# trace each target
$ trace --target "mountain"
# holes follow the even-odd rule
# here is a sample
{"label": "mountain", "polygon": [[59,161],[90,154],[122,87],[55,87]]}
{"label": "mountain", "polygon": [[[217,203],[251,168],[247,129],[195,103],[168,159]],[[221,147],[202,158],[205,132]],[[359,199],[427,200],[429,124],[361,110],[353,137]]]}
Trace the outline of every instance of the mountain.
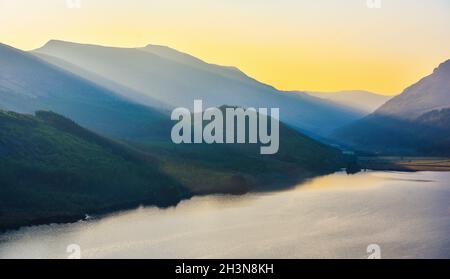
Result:
{"label": "mountain", "polygon": [[[44,61],[37,57],[3,45],[1,52],[5,59],[0,66],[0,103],[6,109],[29,113],[38,110],[51,110],[72,119],[82,126],[115,139],[127,142],[148,153],[154,154],[167,168],[168,174],[182,180],[191,187],[208,188],[208,192],[226,192],[236,185],[231,179],[237,175],[241,175],[254,182],[264,182],[257,170],[263,170],[268,176],[279,175],[289,177],[288,172],[294,168],[301,169],[300,176],[311,175],[340,167],[341,163],[339,151],[317,142],[288,126],[281,124],[280,152],[272,156],[260,156],[258,147],[251,145],[174,145],[170,139],[170,130],[175,123],[170,120],[170,116],[152,108],[129,101],[111,89],[122,88],[114,81],[108,83],[108,89]],[[220,175],[222,185],[207,182],[214,174]],[[293,94],[292,98],[314,99],[309,96],[297,96]],[[179,175],[186,165],[188,169],[182,178]],[[196,175],[200,179],[193,179]],[[296,147],[295,151],[290,149]]]}
{"label": "mountain", "polygon": [[360,90],[355,90],[351,91],[327,92],[305,92],[312,96],[324,99],[329,100],[338,104],[349,107],[357,111],[361,111],[362,113],[369,114],[373,112],[387,102],[391,97]]}
{"label": "mountain", "polygon": [[41,111],[34,116],[0,111],[0,201],[0,230],[25,225],[79,220],[87,214],[101,213],[113,210],[136,207],[142,204],[165,206],[173,205],[190,196],[190,192],[178,182],[163,173],[157,160],[133,149],[105,138],[80,127],[72,121],[54,113]]}
{"label": "mountain", "polygon": [[50,64],[28,53],[0,44],[0,108],[26,113],[32,113],[37,110],[51,110],[68,117],[85,127],[92,129],[102,134],[121,139],[152,138],[167,138],[170,134],[171,124],[165,112],[130,101],[117,93]]}
{"label": "mountain", "polygon": [[[177,145],[172,143],[156,142],[149,142],[138,144],[139,148],[159,159],[162,163],[162,168],[166,173],[180,181],[195,194],[226,193],[240,194],[245,192],[272,189],[293,185],[305,179],[319,175],[327,174],[338,170],[346,166],[345,160],[340,150],[321,143],[296,131],[287,125],[280,123],[279,132],[279,149],[277,153],[272,155],[260,155],[260,144],[185,144]],[[222,106],[220,110],[224,111],[230,106]],[[248,124],[246,133],[248,136]]]}
{"label": "mountain", "polygon": [[431,74],[408,88],[400,95],[393,98],[370,115],[363,119],[340,129],[334,133],[333,137],[342,143],[361,150],[385,154],[431,155],[438,156],[450,156],[450,120],[449,116],[450,102],[450,60],[443,63]]}
{"label": "mountain", "polygon": [[[105,86],[105,81],[112,81],[150,98],[173,107],[185,107],[192,108],[194,99],[202,99],[206,107],[228,105],[243,107],[280,107],[282,121],[297,129],[313,135],[324,135],[337,128],[360,118],[362,114],[353,110],[319,98],[312,97],[304,93],[283,92],[265,84],[259,82],[233,67],[226,67],[206,63],[190,55],[182,53],[167,47],[150,45],[143,48],[119,48],[88,45],[59,41],[50,41],[45,46],[32,52],[46,61],[64,69]],[[125,96],[147,105],[152,105],[136,94],[130,95],[124,92]]]}
{"label": "mountain", "polygon": [[402,94],[394,98],[389,101],[375,112],[378,115],[390,116],[396,118],[413,120],[430,111],[444,109],[450,107],[450,60],[447,60],[434,70],[432,74],[420,80],[420,81],[406,89]]}
{"label": "mountain", "polygon": [[139,104],[144,104],[153,108],[157,108],[166,114],[169,114],[169,110],[174,108],[157,100],[149,96],[145,95],[130,88],[122,85],[112,80],[110,80],[98,75],[81,68],[75,65],[54,57],[43,54],[34,54],[42,60],[54,65],[63,70],[68,72],[73,73],[77,76],[101,86],[102,87],[111,91],[115,94],[122,97],[127,100],[132,101]]}
{"label": "mountain", "polygon": [[[145,105],[138,104],[121,94],[132,94],[156,106],[160,100],[139,96],[140,92],[118,82],[90,72],[59,58],[50,58],[79,72],[73,73],[42,60],[42,54],[38,57],[0,44],[0,106],[6,109],[29,113],[39,110],[51,110],[56,112],[39,111],[36,116],[0,111],[0,199],[5,202],[0,205],[0,222],[2,228],[31,224],[66,221],[81,218],[87,213],[107,212],[140,204],[170,205],[192,194],[201,195],[215,193],[239,194],[251,191],[266,190],[293,185],[297,182],[318,175],[330,173],[346,166],[340,150],[321,143],[280,122],[280,135],[279,152],[269,156],[260,154],[260,146],[253,144],[188,144],[176,145],[170,141],[170,129],[174,124],[166,111],[161,111]],[[293,100],[305,100],[313,104],[316,98],[300,94],[285,94]],[[230,68],[228,74],[242,77],[236,69]],[[96,76],[88,81],[83,75]],[[204,67],[203,62],[196,62],[198,67]],[[176,63],[194,63],[184,60]]]}
{"label": "mountain", "polygon": [[137,206],[141,204],[168,206],[194,194],[201,195],[215,193],[239,194],[259,190],[267,190],[289,185],[316,175],[330,173],[345,166],[340,151],[315,141],[282,124],[280,126],[280,150],[275,156],[260,156],[258,145],[240,144],[214,145],[201,144],[195,145],[176,145],[161,141],[147,141],[137,145],[138,149],[111,140],[85,129],[68,119],[52,112],[40,111],[34,116],[0,111],[0,205],[0,230],[26,225],[54,222],[67,222],[81,219],[87,214],[105,213]]}

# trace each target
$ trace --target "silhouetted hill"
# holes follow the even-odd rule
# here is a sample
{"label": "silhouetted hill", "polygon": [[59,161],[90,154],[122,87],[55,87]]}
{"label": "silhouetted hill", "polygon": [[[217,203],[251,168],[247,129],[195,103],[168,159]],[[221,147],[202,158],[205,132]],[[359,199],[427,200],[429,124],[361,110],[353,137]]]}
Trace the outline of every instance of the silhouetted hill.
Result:
{"label": "silhouetted hill", "polygon": [[71,118],[81,125],[105,135],[123,139],[150,138],[167,138],[170,134],[170,122],[168,116],[152,108],[129,101],[113,92],[64,70],[58,68],[34,56],[22,51],[0,44],[0,107],[6,110],[28,113],[33,113],[38,110],[50,110]]}
{"label": "silhouetted hill", "polygon": [[329,100],[338,104],[349,107],[357,111],[361,111],[362,113],[369,114],[373,112],[380,107],[386,103],[391,97],[360,90],[355,90],[351,91],[327,92],[305,92],[312,96],[324,99]]}
{"label": "silhouetted hill", "polygon": [[372,114],[363,119],[336,131],[333,137],[342,143],[361,150],[393,155],[400,154],[446,156],[450,155],[450,143],[449,139],[450,127],[449,111],[450,107],[450,60],[440,65],[430,76],[424,78],[414,85],[408,88],[400,95],[393,98]]}
{"label": "silhouetted hill", "polygon": [[[234,67],[226,67],[207,63],[192,56],[167,47],[150,45],[143,48],[119,48],[88,45],[59,41],[50,41],[43,47],[32,52],[50,63],[105,86],[111,85],[108,80],[134,90],[133,94],[121,92],[125,96],[147,105],[154,105],[154,99],[177,108],[181,106],[191,108],[195,99],[202,99],[206,107],[226,105],[232,105],[242,107],[278,107],[281,111],[281,121],[299,130],[312,135],[324,135],[336,128],[342,126],[359,118],[364,114],[319,98],[312,97],[304,93],[283,92],[250,77]],[[152,97],[148,104],[144,97],[139,97],[135,92],[140,92],[141,96]]]}
{"label": "silhouetted hill", "polygon": [[102,213],[137,206],[141,204],[164,206],[175,204],[180,200],[194,194],[224,193],[239,194],[250,191],[267,190],[290,185],[298,181],[337,170],[345,165],[340,151],[317,142],[282,124],[280,128],[280,151],[272,156],[260,155],[259,145],[239,144],[213,145],[202,144],[194,145],[176,145],[161,141],[147,141],[136,145],[141,151],[100,136],[81,127],[71,120],[52,112],[40,111],[34,116],[0,111],[0,197],[2,201],[0,205],[0,229],[12,228],[17,226],[55,222],[67,222],[82,218],[87,214]]}
{"label": "silhouetted hill", "polygon": [[141,204],[164,206],[173,205],[190,195],[188,190],[179,183],[162,172],[159,165],[155,159],[93,133],[82,128],[70,120],[50,112],[39,112],[34,116],[0,111],[0,201],[0,229],[10,228],[25,225],[54,222],[67,222],[82,218],[87,214],[99,213],[139,206]]}
{"label": "silhouetted hill", "polygon": [[432,74],[420,80],[420,81],[404,90],[404,92],[388,101],[385,105],[381,106],[374,114],[394,117],[404,119],[413,120],[430,111],[448,108],[450,107],[450,60],[447,60],[439,65],[433,72]]}
{"label": "silhouetted hill", "polygon": [[[126,86],[97,75],[95,81],[101,83],[104,87],[80,77],[90,72],[80,69],[76,75],[46,62],[34,56],[0,44],[0,107],[21,112],[31,113],[37,110],[51,110],[56,112],[38,111],[35,116],[0,112],[0,162],[1,198],[7,201],[0,206],[0,220],[3,227],[13,227],[18,225],[71,220],[82,217],[87,213],[105,212],[141,204],[170,205],[191,194],[228,193],[237,194],[292,185],[301,180],[335,171],[345,166],[341,151],[311,139],[290,126],[280,123],[280,143],[279,152],[273,155],[260,155],[260,145],[248,144],[207,144],[175,145],[170,139],[170,130],[175,123],[170,121],[169,114],[128,100],[123,94],[141,94]],[[272,92],[274,89],[250,79],[236,69],[210,65],[194,58],[173,55],[172,50],[158,47],[158,55],[170,57],[170,63],[179,63],[210,72],[208,78],[218,81],[252,87],[249,100],[258,100],[263,107],[273,107],[272,100],[281,94],[286,104],[303,104],[299,111],[305,120],[316,115],[315,106],[316,99],[305,94]],[[323,113],[332,105],[324,100]],[[139,49],[136,55],[154,55]],[[303,127],[319,122],[307,120]],[[257,96],[273,96],[265,99],[253,99]],[[233,92],[225,100],[236,97]],[[78,67],[70,64],[72,70]],[[260,88],[265,94],[259,95]],[[66,65],[70,62],[58,62]],[[154,98],[145,98],[150,102]]]}
{"label": "silhouetted hill", "polygon": [[[341,151],[317,141],[305,135],[280,122],[279,141],[279,149],[277,153],[272,155],[260,155],[260,144],[186,144],[176,145],[171,143],[153,142],[140,143],[139,147],[160,159],[167,174],[178,179],[193,191],[200,194],[221,192],[226,193],[237,193],[265,189],[275,189],[281,187],[294,185],[298,182],[307,178],[336,171],[346,166]],[[231,180],[237,177],[241,179],[241,187],[237,187]],[[224,111],[228,106],[222,106],[220,110]]]}

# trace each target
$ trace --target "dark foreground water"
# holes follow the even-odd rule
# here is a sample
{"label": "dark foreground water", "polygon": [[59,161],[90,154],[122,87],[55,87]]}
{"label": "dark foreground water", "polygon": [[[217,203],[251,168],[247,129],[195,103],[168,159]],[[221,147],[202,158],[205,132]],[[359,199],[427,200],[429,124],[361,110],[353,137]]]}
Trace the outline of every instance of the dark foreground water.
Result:
{"label": "dark foreground water", "polygon": [[0,258],[65,258],[72,255],[66,251],[68,247],[81,248],[81,258],[367,258],[371,253],[367,253],[368,246],[380,247],[381,258],[450,258],[450,173],[422,172],[416,173],[368,172],[350,176],[340,173],[317,178],[286,191],[246,195],[238,197],[222,196],[197,197],[181,203],[178,207],[169,209],[145,208],[115,214],[95,220],[79,222],[75,224],[40,226],[27,228],[0,236]]}

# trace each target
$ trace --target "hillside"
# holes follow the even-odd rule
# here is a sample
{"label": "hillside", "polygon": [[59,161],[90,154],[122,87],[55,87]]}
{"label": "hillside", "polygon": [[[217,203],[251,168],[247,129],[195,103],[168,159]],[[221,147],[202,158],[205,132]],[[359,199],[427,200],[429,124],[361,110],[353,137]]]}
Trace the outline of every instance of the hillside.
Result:
{"label": "hillside", "polygon": [[450,59],[434,70],[433,74],[424,78],[417,83],[408,88],[400,95],[393,98],[372,114],[363,119],[336,131],[332,137],[344,144],[357,149],[387,155],[412,155],[445,156],[450,155],[450,120],[449,116],[450,104]]}
{"label": "hillside", "polygon": [[170,122],[167,115],[153,108],[135,103],[126,99],[115,92],[107,89],[48,63],[25,52],[0,44],[0,108],[23,113],[33,113],[38,110],[50,110],[72,119],[84,127],[94,130],[99,133],[112,137],[124,139],[148,138],[166,138],[170,133]]}
{"label": "hillside", "polygon": [[[216,193],[239,193],[269,189],[276,189],[280,187],[291,186],[304,179],[336,171],[347,166],[340,150],[328,146],[298,132],[285,124],[280,123],[279,140],[280,138],[278,153],[271,155],[260,155],[260,144],[186,144],[176,145],[171,143],[157,142],[145,142],[137,143],[137,146],[161,160],[163,168],[168,175],[176,178],[195,193],[199,194]],[[222,106],[221,110],[225,110],[228,106]]]}
{"label": "hillside", "polygon": [[[59,41],[50,41],[44,46],[31,53],[57,66],[104,86],[109,86],[111,81],[133,90],[133,94],[122,92],[123,96],[146,105],[154,105],[154,100],[173,107],[186,107],[191,108],[195,99],[201,99],[207,107],[227,105],[243,107],[280,107],[282,121],[296,129],[312,135],[324,135],[336,128],[342,126],[360,118],[362,114],[353,110],[319,98],[312,97],[304,93],[283,92],[273,87],[255,80],[236,68],[216,65],[207,63],[192,56],[167,47],[150,45],[143,48],[120,48],[81,44]],[[150,97],[150,102],[144,99]]]}
{"label": "hillside", "polygon": [[[115,139],[121,140],[155,154],[161,162],[166,162],[165,166],[170,175],[177,177],[186,170],[186,175],[182,174],[182,180],[189,186],[196,189],[207,189],[206,192],[228,192],[233,191],[244,192],[266,182],[278,180],[274,176],[281,176],[280,182],[296,176],[306,177],[338,168],[340,152],[321,144],[282,124],[280,152],[274,156],[265,157],[259,156],[259,149],[254,146],[188,145],[176,146],[170,140],[170,130],[173,124],[169,116],[152,108],[129,101],[119,94],[128,93],[127,88],[112,81],[99,78],[99,83],[106,83],[107,89],[71,73],[65,71],[29,54],[3,45],[0,52],[5,58],[5,62],[0,65],[0,103],[6,109],[30,113],[36,110],[47,109],[54,111],[74,120],[82,126]],[[247,184],[246,189],[235,189],[236,175]],[[287,98],[313,100],[315,98],[305,95],[293,94]],[[227,68],[227,74],[242,76],[240,72],[233,68]],[[216,181],[219,176],[222,184],[215,187],[207,180]],[[199,60],[190,59],[199,65],[195,67],[210,67]],[[263,179],[264,175],[272,178],[267,180]],[[216,71],[223,70],[218,65]],[[314,106],[305,110],[312,111]],[[204,190],[199,190],[198,193],[204,193]],[[301,170],[295,174],[293,170]],[[288,136],[283,136],[285,130]],[[183,59],[187,56],[180,54]]]}
{"label": "hillside", "polygon": [[375,112],[375,114],[393,117],[403,119],[413,120],[430,111],[444,109],[450,107],[450,60],[447,60],[439,65],[433,72],[432,74],[422,79],[415,84],[405,89],[403,93],[393,98]]}
{"label": "hillside", "polygon": [[257,145],[238,144],[218,145],[177,145],[158,141],[134,143],[141,151],[105,138],[82,128],[72,121],[54,113],[41,111],[34,116],[0,111],[0,199],[5,202],[0,203],[0,230],[24,225],[72,221],[83,218],[87,214],[103,213],[137,206],[141,204],[164,206],[172,205],[192,194],[202,195],[214,193],[241,194],[250,191],[268,190],[292,185],[296,182],[318,175],[332,172],[345,166],[340,151],[317,142],[282,124],[280,128],[280,149],[278,154],[270,156],[261,156]]}
{"label": "hillside", "polygon": [[356,90],[352,91],[326,92],[305,92],[312,96],[324,99],[329,100],[338,104],[348,107],[366,114],[370,114],[383,105],[388,101],[391,97],[360,90]]}
{"label": "hillside", "polygon": [[0,111],[0,201],[0,230],[25,225],[55,222],[66,222],[84,218],[85,214],[99,213],[139,206],[141,204],[164,206],[173,205],[190,195],[188,190],[179,183],[162,172],[159,165],[155,159],[86,130],[66,118],[50,112],[37,112],[35,116]]}
{"label": "hillside", "polygon": [[[70,221],[81,218],[86,214],[107,212],[144,204],[164,206],[174,204],[180,200],[193,194],[201,195],[215,193],[240,194],[252,191],[270,190],[293,185],[299,181],[338,170],[346,165],[340,151],[318,142],[289,125],[280,123],[280,151],[273,155],[260,155],[260,145],[236,144],[209,145],[205,144],[175,145],[170,141],[170,130],[175,123],[171,121],[166,105],[152,96],[142,96],[141,92],[116,80],[100,75],[58,58],[46,58],[59,66],[43,61],[44,55],[35,56],[4,45],[0,45],[0,108],[17,112],[0,112],[0,135],[0,196],[5,202],[0,205],[0,228],[15,227],[20,225]],[[207,78],[246,87],[251,86],[251,92],[241,92],[244,99],[251,95],[250,102],[257,100],[262,107],[273,107],[272,101],[281,96],[284,104],[297,108],[296,104],[301,104],[301,110],[281,110],[281,114],[302,115],[297,121],[302,122],[302,127],[311,132],[322,121],[328,122],[327,117],[316,118],[316,98],[304,94],[282,93],[261,84],[247,77],[237,69],[210,65],[182,54],[176,57],[171,49],[159,49],[158,53],[165,62],[170,55],[170,63],[188,65],[190,72],[194,67],[210,73]],[[324,116],[328,108],[334,111],[334,107],[329,101],[320,101]],[[225,100],[238,99],[233,91]],[[186,88],[182,87],[178,94],[182,96]],[[40,111],[34,116],[19,113],[33,113]],[[139,56],[145,50],[138,50]],[[265,99],[259,96],[272,96]],[[56,113],[41,111],[50,110]]]}

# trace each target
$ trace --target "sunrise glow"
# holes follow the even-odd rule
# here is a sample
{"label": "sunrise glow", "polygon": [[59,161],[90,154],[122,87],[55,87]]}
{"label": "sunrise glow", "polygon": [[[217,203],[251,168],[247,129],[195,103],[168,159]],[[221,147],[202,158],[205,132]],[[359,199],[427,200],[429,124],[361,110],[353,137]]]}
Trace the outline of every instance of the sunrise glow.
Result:
{"label": "sunrise glow", "polygon": [[449,11],[450,5],[447,0],[433,0],[433,5],[424,0],[383,0],[380,8],[369,8],[365,0],[348,0],[344,1],[326,0],[311,1],[287,0],[278,1],[234,0],[183,0],[149,1],[139,0],[121,1],[99,0],[80,0],[80,8],[69,8],[66,0],[0,0],[0,42],[26,50],[38,48],[51,39],[125,47],[140,47],[151,43],[165,45],[193,55],[211,63],[236,66],[254,78],[284,90],[333,91],[351,89],[362,89],[389,95],[397,94],[420,78],[432,72],[433,68],[450,57]]}

